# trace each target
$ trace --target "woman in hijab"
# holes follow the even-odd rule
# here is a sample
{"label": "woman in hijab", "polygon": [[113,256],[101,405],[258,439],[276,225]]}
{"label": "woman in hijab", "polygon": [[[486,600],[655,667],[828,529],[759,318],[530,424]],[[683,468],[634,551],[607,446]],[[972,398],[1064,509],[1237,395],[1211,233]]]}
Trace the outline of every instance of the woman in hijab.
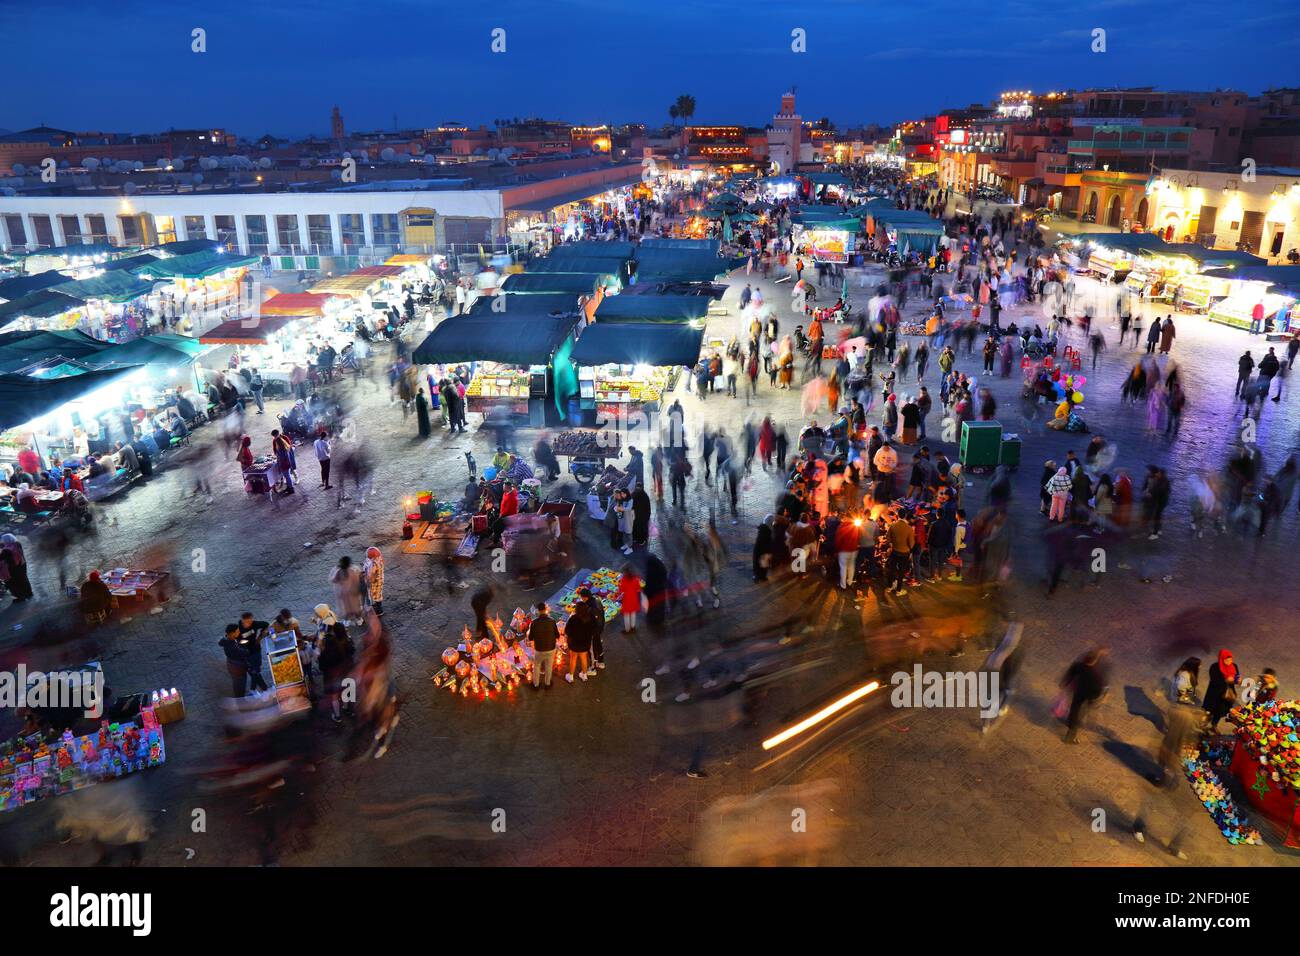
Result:
{"label": "woman in hijab", "polygon": [[245,435],[240,438],[240,446],[236,456],[241,468],[241,473],[251,468],[253,464],[254,458],[251,448],[251,440],[250,436]]}
{"label": "woman in hijab", "polygon": [[428,438],[431,434],[431,424],[429,410],[429,403],[423,388],[418,388],[415,400],[416,405],[418,429],[421,438]]}
{"label": "woman in hijab", "polygon": [[1237,697],[1237,687],[1240,681],[1240,674],[1231,651],[1222,648],[1219,653],[1217,662],[1210,666],[1206,691],[1202,706],[1209,715],[1211,730],[1216,729],[1218,724],[1235,704]]}
{"label": "woman in hijab", "polygon": [[22,546],[13,534],[4,534],[0,539],[0,580],[5,583],[16,604],[33,598],[33,591],[28,574],[28,569]]}
{"label": "woman in hijab", "polygon": [[762,582],[767,580],[768,572],[772,562],[773,540],[772,526],[775,519],[772,514],[768,514],[757,530],[753,551],[752,566],[753,578],[754,582]]}

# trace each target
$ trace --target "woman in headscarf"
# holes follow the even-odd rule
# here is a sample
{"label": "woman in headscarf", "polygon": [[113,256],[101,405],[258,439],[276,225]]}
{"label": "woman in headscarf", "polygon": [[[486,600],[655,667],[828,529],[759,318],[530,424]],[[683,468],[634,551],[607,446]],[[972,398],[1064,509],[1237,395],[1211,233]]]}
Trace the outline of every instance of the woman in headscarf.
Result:
{"label": "woman in headscarf", "polygon": [[329,577],[334,590],[335,603],[340,609],[345,624],[357,624],[361,622],[363,614],[361,592],[361,575],[359,570],[353,566],[349,557],[343,555]]}
{"label": "woman in headscarf", "polygon": [[769,513],[757,530],[752,557],[752,565],[753,581],[758,582],[766,581],[772,560],[773,542],[772,527],[775,517]]}
{"label": "woman in headscarf", "polygon": [[431,434],[431,425],[429,411],[429,404],[422,387],[417,389],[415,401],[416,405],[418,429],[421,438],[428,438]]}
{"label": "woman in headscarf", "polygon": [[22,546],[13,534],[4,534],[0,539],[0,578],[6,585],[16,604],[33,598],[33,591],[28,574],[28,569]]}
{"label": "woman in headscarf", "polygon": [[367,551],[367,557],[364,567],[364,572],[368,598],[376,615],[382,617],[383,613],[384,561],[380,550],[376,547],[370,547]]}
{"label": "woman in headscarf", "polygon": [[251,448],[251,440],[250,436],[245,435],[240,438],[240,445],[236,457],[241,469],[241,473],[251,468],[253,464],[254,458]]}
{"label": "woman in headscarf", "polygon": [[1206,691],[1202,706],[1209,715],[1211,730],[1216,729],[1218,724],[1236,703],[1237,697],[1237,688],[1240,682],[1240,674],[1231,651],[1221,648],[1216,662],[1210,666]]}

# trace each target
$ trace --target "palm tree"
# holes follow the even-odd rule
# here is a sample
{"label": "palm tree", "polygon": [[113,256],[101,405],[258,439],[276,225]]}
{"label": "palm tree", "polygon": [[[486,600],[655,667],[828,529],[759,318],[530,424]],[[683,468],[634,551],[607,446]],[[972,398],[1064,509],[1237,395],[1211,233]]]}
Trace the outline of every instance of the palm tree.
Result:
{"label": "palm tree", "polygon": [[675,124],[680,115],[680,110],[678,105],[675,103],[670,106],[668,111],[671,119],[673,120]]}
{"label": "palm tree", "polygon": [[695,98],[691,95],[687,94],[683,94],[678,96],[674,105],[677,111],[677,116],[680,117],[684,124],[690,121],[694,114],[696,106]]}

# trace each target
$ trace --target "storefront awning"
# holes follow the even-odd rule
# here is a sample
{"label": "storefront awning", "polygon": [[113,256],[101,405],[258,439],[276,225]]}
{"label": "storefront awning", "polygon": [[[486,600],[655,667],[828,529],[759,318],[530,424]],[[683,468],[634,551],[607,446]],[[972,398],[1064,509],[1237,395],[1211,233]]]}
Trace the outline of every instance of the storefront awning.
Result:
{"label": "storefront awning", "polygon": [[348,274],[351,276],[366,277],[370,277],[375,280],[382,278],[400,276],[406,269],[400,265],[388,265],[386,264],[359,268]]}
{"label": "storefront awning", "polygon": [[291,315],[263,315],[259,317],[251,317],[229,320],[218,325],[197,340],[204,345],[262,345],[273,334],[285,326],[304,318],[316,318],[312,316]]}
{"label": "storefront awning", "polygon": [[573,361],[582,366],[596,366],[609,364],[663,366],[692,366],[698,360],[705,330],[688,325],[664,323],[618,323],[604,324],[598,323],[586,328],[581,334],[572,354]]}
{"label": "storefront awning", "polygon": [[145,253],[137,255],[125,257],[100,264],[99,268],[106,272],[119,271],[125,271],[132,272],[143,267],[161,261],[158,256]]}
{"label": "storefront awning", "polygon": [[110,347],[111,343],[95,338],[78,330],[29,330],[0,333],[0,358],[6,359],[28,357],[33,361],[56,356],[74,359],[81,359],[97,353],[105,348]]}
{"label": "storefront awning", "polygon": [[89,370],[81,374],[55,378],[43,378],[12,374],[0,374],[0,430],[10,429],[50,414],[66,404],[134,373],[137,367]]}
{"label": "storefront awning", "polygon": [[595,314],[596,322],[653,322],[687,323],[705,319],[711,299],[705,296],[663,295],[616,295],[605,297],[598,306]]}
{"label": "storefront awning", "polygon": [[534,260],[528,264],[528,273],[537,274],[570,273],[591,273],[612,276],[620,276],[625,260],[605,258],[570,257],[572,258]]}
{"label": "storefront awning", "polygon": [[413,361],[420,364],[443,364],[480,361],[491,361],[518,367],[547,364],[555,352],[572,334],[578,320],[576,315],[553,317],[531,314],[524,318],[507,312],[452,317],[439,324],[413,352]]}

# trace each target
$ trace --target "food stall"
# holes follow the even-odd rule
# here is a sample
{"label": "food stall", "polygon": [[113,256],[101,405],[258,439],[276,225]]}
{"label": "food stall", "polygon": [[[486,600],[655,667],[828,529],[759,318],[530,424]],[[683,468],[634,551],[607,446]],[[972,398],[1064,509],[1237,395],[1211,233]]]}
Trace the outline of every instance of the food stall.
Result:
{"label": "food stall", "polygon": [[540,426],[560,418],[564,398],[556,390],[557,368],[567,363],[567,355],[579,317],[575,312],[551,314],[544,299],[539,307],[528,304],[534,296],[509,297],[520,299],[501,312],[486,307],[444,320],[413,352],[413,362],[432,366],[471,362],[473,374],[467,392],[467,410],[490,414],[500,408],[512,416]]}
{"label": "food stall", "polygon": [[1209,316],[1211,320],[1249,328],[1255,304],[1263,302],[1266,319],[1271,320],[1270,331],[1274,333],[1292,333],[1300,328],[1300,266],[1241,265],[1241,266],[1208,269],[1204,275],[1207,280],[1221,283],[1226,292],[1223,299],[1213,304]]}
{"label": "food stall", "polygon": [[137,277],[165,284],[154,293],[158,300],[151,304],[162,306],[161,298],[169,299],[177,312],[205,312],[238,306],[246,273],[249,268],[258,264],[260,258],[225,252],[219,248],[162,258],[131,269]]}
{"label": "food stall", "polygon": [[580,404],[584,422],[615,417],[630,407],[640,407],[649,412],[658,412],[663,395],[673,386],[678,369],[691,367],[698,361],[705,331],[690,323],[598,322],[583,329],[571,357],[578,368]]}
{"label": "food stall", "polygon": [[1187,273],[1177,278],[1173,293],[1174,306],[1181,311],[1193,312],[1203,314],[1208,312],[1216,301],[1228,295],[1229,289],[1228,283],[1224,280],[1210,275],[1194,273]]}
{"label": "food stall", "polygon": [[299,652],[296,634],[292,629],[264,636],[260,642],[270,670],[270,691],[274,696],[278,710],[287,715],[306,713],[311,706],[307,688],[305,672]]}

